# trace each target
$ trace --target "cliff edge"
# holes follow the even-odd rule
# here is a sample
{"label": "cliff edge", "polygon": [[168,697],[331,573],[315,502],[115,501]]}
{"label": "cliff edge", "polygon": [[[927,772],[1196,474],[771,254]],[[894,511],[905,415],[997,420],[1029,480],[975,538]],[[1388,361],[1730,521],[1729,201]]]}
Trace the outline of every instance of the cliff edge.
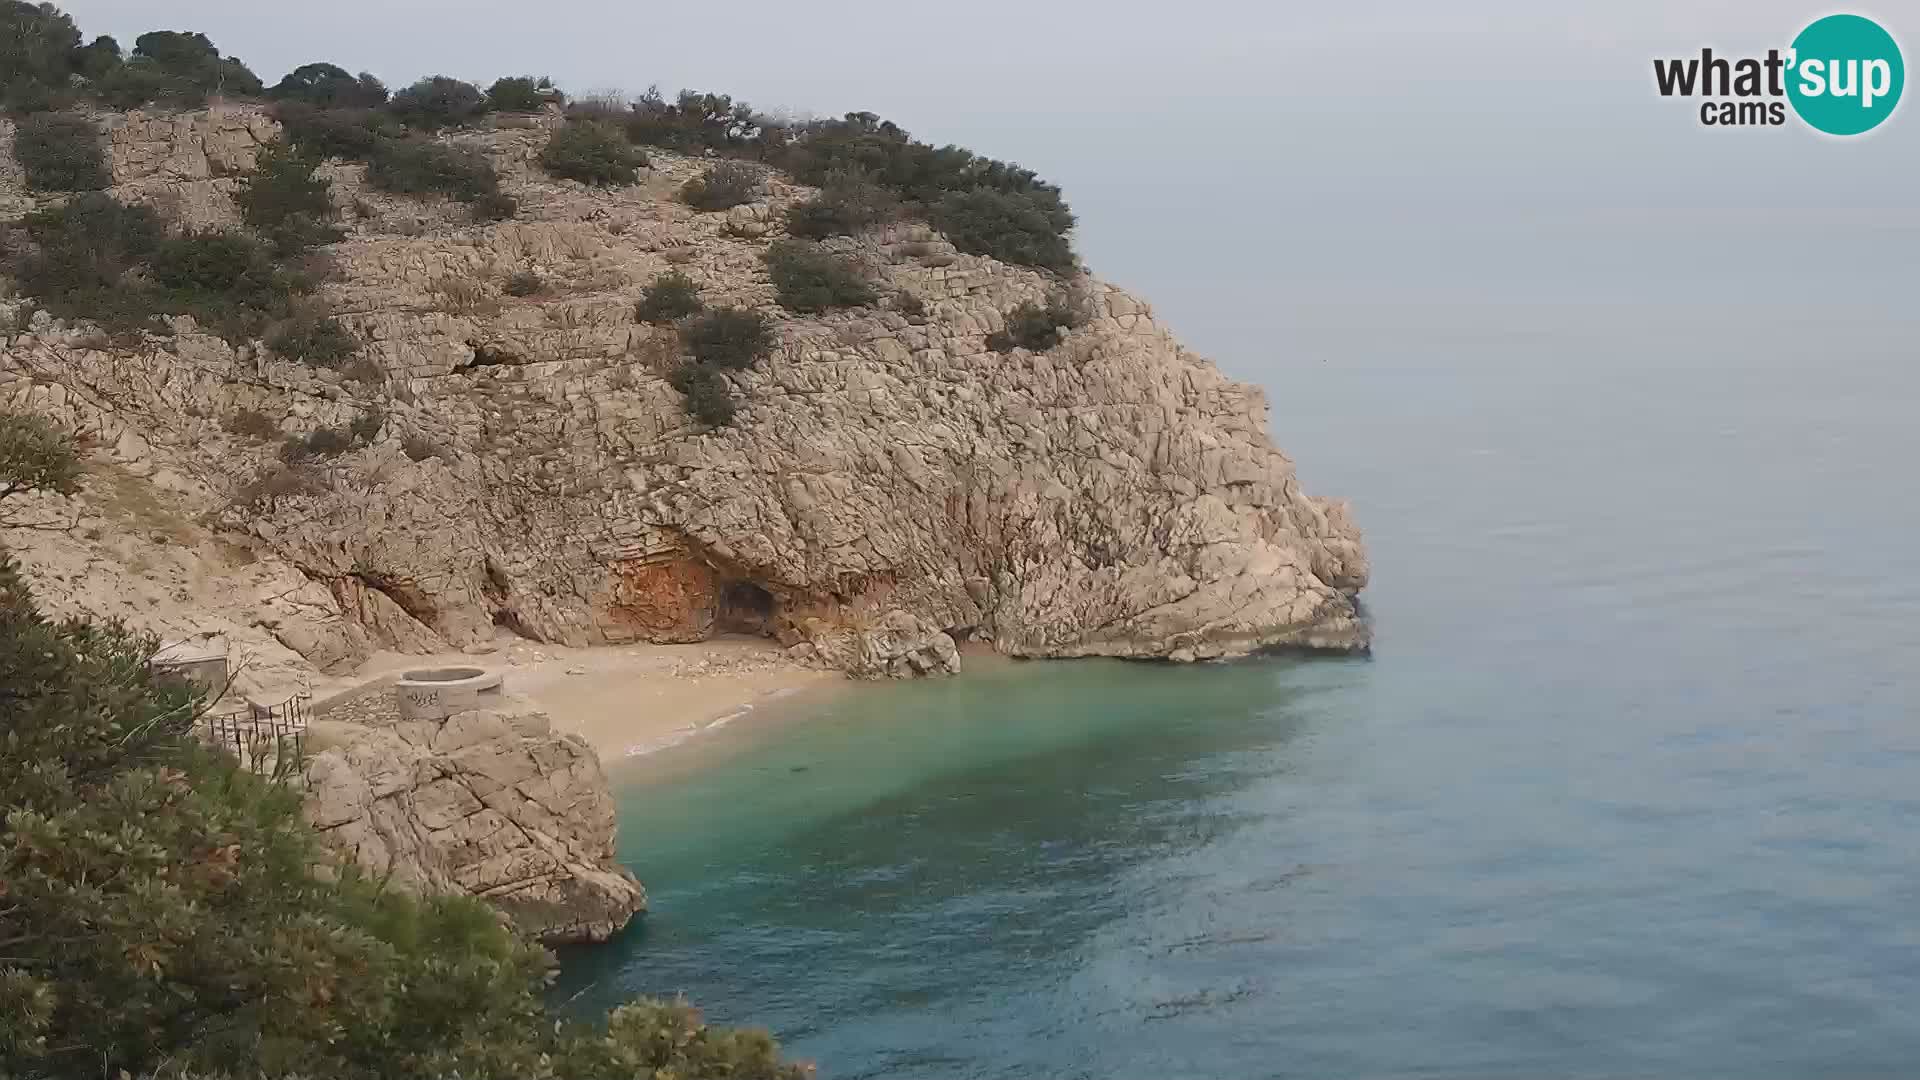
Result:
{"label": "cliff edge", "polygon": [[[512,221],[477,222],[464,206],[399,197],[368,185],[363,164],[323,164],[346,238],[322,250],[331,268],[320,293],[379,371],[355,377],[225,341],[178,317],[172,335],[127,346],[16,301],[0,301],[0,402],[50,414],[90,439],[105,462],[191,530],[208,558],[163,593],[142,582],[112,518],[100,535],[26,536],[16,545],[52,606],[97,606],[163,632],[220,629],[273,663],[347,669],[378,647],[417,652],[474,644],[501,628],[564,644],[696,641],[728,629],[774,635],[800,655],[865,676],[955,670],[955,638],[982,638],[1007,655],[1212,658],[1283,645],[1354,651],[1369,641],[1355,602],[1369,568],[1346,504],[1308,497],[1268,435],[1265,397],[1178,344],[1140,299],[1085,275],[1072,281],[961,252],[927,225],[890,225],[824,245],[859,266],[881,296],[875,305],[803,316],[780,310],[763,258],[793,206],[815,193],[774,173],[751,204],[704,214],[673,198],[708,162],[654,150],[638,184],[603,189],[551,178],[535,161],[557,117],[447,136],[487,155],[520,208]],[[180,114],[103,114],[115,197],[161,207],[179,228],[233,225],[235,186],[279,129],[260,106],[218,106]],[[764,363],[728,374],[739,413],[725,428],[695,422],[669,378],[678,355],[675,331],[634,318],[647,283],[673,269],[696,281],[708,301],[769,312],[778,340]],[[988,348],[1018,304],[1046,302],[1065,287],[1086,318],[1046,352]],[[277,439],[352,428],[352,448],[291,472]],[[55,201],[26,190],[0,121],[0,218]]]}

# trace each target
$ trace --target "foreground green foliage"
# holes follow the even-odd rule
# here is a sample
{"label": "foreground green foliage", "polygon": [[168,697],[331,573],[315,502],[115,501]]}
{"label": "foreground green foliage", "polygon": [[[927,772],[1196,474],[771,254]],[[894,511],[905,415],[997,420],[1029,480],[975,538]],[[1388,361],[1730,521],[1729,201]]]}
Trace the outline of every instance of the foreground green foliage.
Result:
{"label": "foreground green foliage", "polygon": [[768,250],[765,260],[782,306],[797,313],[817,313],[841,307],[857,307],[874,303],[879,295],[852,261],[802,241],[780,241]]}
{"label": "foreground green foliage", "polygon": [[637,179],[637,170],[647,163],[644,154],[630,144],[618,129],[599,121],[575,118],[551,136],[539,159],[542,166],[555,176],[601,186],[633,184]]}
{"label": "foreground green foliage", "polygon": [[81,116],[61,113],[42,113],[27,117],[18,124],[14,140],[14,156],[22,168],[28,187],[36,190],[72,192],[101,190],[111,185],[111,177],[101,146],[101,135],[92,122]]}
{"label": "foreground green foliage", "polygon": [[[202,703],[186,684],[153,674],[149,661],[156,643],[113,626],[49,620],[38,611],[15,562],[0,552],[0,994],[0,1076],[21,1080],[106,1076],[257,1080],[441,1080],[454,1076],[568,1080],[800,1080],[808,1070],[782,1062],[765,1033],[708,1029],[687,1006],[645,1001],[613,1011],[603,1030],[555,1019],[539,1001],[547,967],[543,951],[508,934],[492,913],[471,898],[417,900],[332,864],[300,815],[298,791],[197,742],[191,732]],[[311,472],[281,468],[248,497],[265,499],[312,490]],[[13,443],[0,438],[0,478],[33,474]]]}

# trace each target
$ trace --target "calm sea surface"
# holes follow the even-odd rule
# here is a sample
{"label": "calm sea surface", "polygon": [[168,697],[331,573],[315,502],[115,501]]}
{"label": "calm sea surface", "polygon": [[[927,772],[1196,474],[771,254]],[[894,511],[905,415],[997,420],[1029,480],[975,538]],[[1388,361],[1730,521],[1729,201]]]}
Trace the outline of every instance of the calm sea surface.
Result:
{"label": "calm sea surface", "polygon": [[1108,663],[981,663],[957,681],[882,686],[796,707],[796,722],[737,725],[622,778],[622,857],[651,887],[654,913],[612,947],[570,957],[564,993],[593,1008],[639,993],[689,995],[719,1020],[764,1023],[829,1077],[1894,1077],[1920,1073],[1920,377],[1912,323],[1596,307],[1502,317],[1453,311],[1416,335],[1330,320],[1294,358],[1239,367],[1272,389],[1276,440],[1299,459],[1309,489],[1354,500],[1377,570],[1367,597],[1379,640],[1371,660],[1280,658],[1195,668]]}

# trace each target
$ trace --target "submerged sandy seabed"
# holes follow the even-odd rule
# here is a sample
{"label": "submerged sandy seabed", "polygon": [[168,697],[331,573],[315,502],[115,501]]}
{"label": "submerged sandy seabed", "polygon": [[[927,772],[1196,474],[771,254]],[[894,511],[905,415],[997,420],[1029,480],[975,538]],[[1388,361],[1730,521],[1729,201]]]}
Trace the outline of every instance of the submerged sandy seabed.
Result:
{"label": "submerged sandy seabed", "polygon": [[378,655],[350,677],[316,681],[312,691],[322,713],[332,698],[365,696],[367,688],[413,668],[476,664],[503,672],[505,692],[525,705],[549,715],[557,729],[583,736],[607,765],[681,743],[799,691],[847,683],[842,674],[799,666],[787,658],[779,646],[765,639],[725,637],[698,644],[574,648],[504,640],[486,654],[455,653],[432,656]]}

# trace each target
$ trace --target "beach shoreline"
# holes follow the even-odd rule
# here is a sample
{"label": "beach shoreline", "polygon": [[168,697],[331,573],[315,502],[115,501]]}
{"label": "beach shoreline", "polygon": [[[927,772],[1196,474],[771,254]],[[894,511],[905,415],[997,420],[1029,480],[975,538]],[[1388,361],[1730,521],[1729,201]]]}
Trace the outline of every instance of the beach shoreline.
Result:
{"label": "beach shoreline", "polygon": [[349,676],[313,680],[314,713],[324,720],[341,711],[357,711],[355,703],[374,698],[406,669],[472,664],[502,673],[507,706],[541,712],[550,718],[556,730],[580,736],[591,746],[607,768],[678,745],[771,704],[805,692],[826,691],[851,684],[842,673],[800,665],[787,657],[779,645],[766,639],[729,635],[694,644],[569,647],[502,639],[489,651],[426,655],[378,654]]}

